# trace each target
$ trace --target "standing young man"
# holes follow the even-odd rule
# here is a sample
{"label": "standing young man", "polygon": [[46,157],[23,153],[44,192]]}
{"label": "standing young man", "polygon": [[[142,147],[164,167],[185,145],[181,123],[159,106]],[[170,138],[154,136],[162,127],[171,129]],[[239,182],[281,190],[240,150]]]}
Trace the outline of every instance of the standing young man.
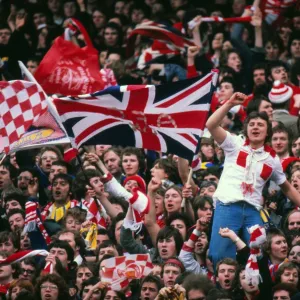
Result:
{"label": "standing young man", "polygon": [[[234,243],[227,239],[222,238],[218,233],[221,228],[228,227],[238,234],[241,230],[243,240],[248,244],[249,238],[248,228],[254,225],[262,223],[259,211],[262,207],[262,190],[269,178],[279,185],[288,198],[298,206],[300,205],[300,195],[289,183],[284,175],[280,161],[273,149],[265,144],[267,139],[271,137],[271,126],[265,113],[252,112],[247,118],[245,122],[245,132],[246,142],[242,141],[239,137],[233,136],[220,127],[221,122],[231,108],[237,105],[242,105],[246,98],[246,94],[236,93],[214,113],[209,118],[206,125],[212,136],[224,151],[225,155],[224,169],[217,189],[214,195],[216,206],[214,217],[210,250],[210,255],[215,266],[218,261],[225,257],[236,258],[236,248]],[[235,241],[238,242],[239,238]]]}

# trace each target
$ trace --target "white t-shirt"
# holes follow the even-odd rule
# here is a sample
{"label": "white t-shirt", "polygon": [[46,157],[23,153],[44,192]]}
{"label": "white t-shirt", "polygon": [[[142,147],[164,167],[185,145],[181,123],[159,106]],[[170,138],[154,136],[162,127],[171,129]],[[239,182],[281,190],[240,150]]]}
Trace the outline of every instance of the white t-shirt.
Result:
{"label": "white t-shirt", "polygon": [[[253,155],[251,167],[252,173],[247,172],[246,167],[249,166],[249,159],[252,153],[254,152],[248,144],[239,137],[233,136],[228,132],[224,142],[219,146],[224,150],[225,156],[224,168],[216,191],[213,196],[214,201],[218,200],[225,204],[241,201],[245,201],[254,206],[259,211],[262,207],[262,191],[267,180],[271,179],[278,185],[282,184],[286,181],[286,177],[283,171],[279,158],[271,147],[266,145],[256,151],[260,151],[260,159]],[[249,189],[244,189],[244,183],[247,182],[246,178],[246,174],[251,174],[253,181]],[[248,158],[248,166],[247,164],[247,157]]]}

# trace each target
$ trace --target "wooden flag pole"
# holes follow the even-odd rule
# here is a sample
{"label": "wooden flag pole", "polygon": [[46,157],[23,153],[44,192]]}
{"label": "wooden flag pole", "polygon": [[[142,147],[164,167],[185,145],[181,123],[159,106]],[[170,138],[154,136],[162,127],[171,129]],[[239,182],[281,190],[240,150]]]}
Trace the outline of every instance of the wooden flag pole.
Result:
{"label": "wooden flag pole", "polygon": [[[190,184],[193,172],[193,170],[194,169],[190,168],[188,178],[186,184]],[[182,199],[181,208],[184,209],[186,205],[186,199],[184,198]]]}

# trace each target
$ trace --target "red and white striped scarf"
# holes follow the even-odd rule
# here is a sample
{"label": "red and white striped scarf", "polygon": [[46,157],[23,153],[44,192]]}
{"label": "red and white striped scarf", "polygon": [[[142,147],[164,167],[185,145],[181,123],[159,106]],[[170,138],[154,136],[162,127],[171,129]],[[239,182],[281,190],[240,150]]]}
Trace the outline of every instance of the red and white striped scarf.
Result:
{"label": "red and white striped scarf", "polygon": [[25,213],[26,215],[25,220],[25,224],[24,228],[23,233],[33,232],[34,231],[39,230],[48,246],[51,242],[51,239],[46,230],[38,215],[38,203],[32,201],[28,201],[25,205]]}

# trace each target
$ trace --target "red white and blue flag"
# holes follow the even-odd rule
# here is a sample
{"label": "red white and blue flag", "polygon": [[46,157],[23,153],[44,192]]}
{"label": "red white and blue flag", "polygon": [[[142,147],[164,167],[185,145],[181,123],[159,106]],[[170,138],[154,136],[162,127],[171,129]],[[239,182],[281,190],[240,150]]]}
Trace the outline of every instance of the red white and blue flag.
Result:
{"label": "red white and blue flag", "polygon": [[130,146],[174,154],[187,159],[192,159],[206,124],[212,96],[215,89],[218,73],[214,71],[202,78],[198,77],[177,82],[158,86],[111,87],[107,89],[93,94],[75,97],[67,97],[53,100],[68,135],[77,147],[84,145],[106,144],[113,145]]}

